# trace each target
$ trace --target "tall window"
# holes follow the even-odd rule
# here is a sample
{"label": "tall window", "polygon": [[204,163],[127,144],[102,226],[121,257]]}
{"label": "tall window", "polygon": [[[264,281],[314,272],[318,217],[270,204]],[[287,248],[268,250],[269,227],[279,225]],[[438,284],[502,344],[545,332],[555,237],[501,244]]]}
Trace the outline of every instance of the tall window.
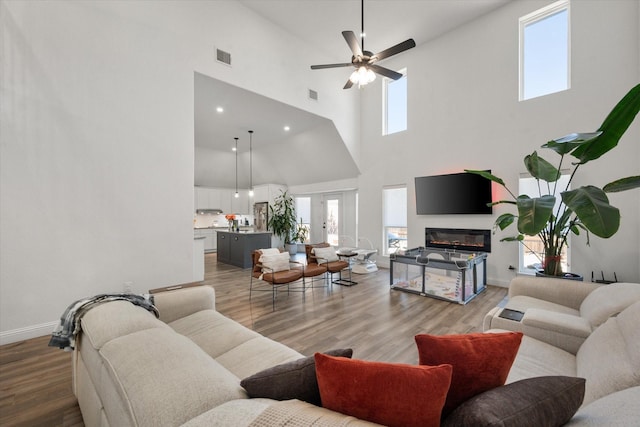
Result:
{"label": "tall window", "polygon": [[294,201],[295,203],[295,208],[297,219],[298,227],[302,227],[307,229],[307,241],[309,241],[311,228],[310,230],[311,204],[311,197],[295,197]]}
{"label": "tall window", "polygon": [[[537,236],[526,236],[523,242],[519,246],[519,272],[525,274],[535,274],[536,271],[542,269],[542,260],[544,255],[543,244],[542,240]],[[539,189],[537,180],[527,174],[519,178],[519,194],[526,194],[532,197],[538,197],[542,194],[550,194],[553,190],[553,186],[547,193],[545,188]],[[563,173],[555,188],[556,203],[554,209],[554,215],[557,216],[561,198],[560,193],[566,190],[570,179],[570,174]],[[561,263],[563,271],[569,271],[570,261],[570,243],[563,248]],[[567,243],[569,243],[570,236],[569,234]]]}
{"label": "tall window", "polygon": [[394,254],[398,249],[407,249],[407,191],[406,186],[397,186],[393,187],[388,187],[383,189],[383,236],[384,240],[383,253],[385,255]]}
{"label": "tall window", "polygon": [[520,41],[520,101],[565,90],[570,87],[570,27],[569,0],[560,0],[519,19]]}
{"label": "tall window", "polygon": [[394,80],[386,78],[383,81],[383,135],[387,135],[407,130],[407,76],[406,69],[398,71],[404,75],[400,80]]}

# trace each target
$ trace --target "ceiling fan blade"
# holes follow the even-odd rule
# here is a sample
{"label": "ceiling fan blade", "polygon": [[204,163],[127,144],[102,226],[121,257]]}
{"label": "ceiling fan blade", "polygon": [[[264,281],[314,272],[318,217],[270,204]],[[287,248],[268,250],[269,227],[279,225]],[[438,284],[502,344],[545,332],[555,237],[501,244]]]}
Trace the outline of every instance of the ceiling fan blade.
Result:
{"label": "ceiling fan blade", "polygon": [[350,48],[352,52],[355,57],[362,57],[363,53],[361,48],[358,42],[358,40],[353,31],[343,31],[342,34]]}
{"label": "ceiling fan blade", "polygon": [[366,66],[371,69],[373,71],[379,74],[392,79],[397,80],[404,76],[403,75],[403,74],[397,72],[377,65],[375,64],[370,64]]}
{"label": "ceiling fan blade", "polygon": [[349,79],[343,88],[344,89],[348,89],[352,87],[353,86],[353,82]]}
{"label": "ceiling fan blade", "polygon": [[416,46],[414,39],[409,39],[389,48],[375,54],[371,58],[369,63],[373,63],[397,54],[412,48]]}
{"label": "ceiling fan blade", "polygon": [[354,65],[351,63],[338,63],[336,64],[332,64],[316,65],[312,65],[311,68],[312,70],[321,69],[331,68],[346,67]]}

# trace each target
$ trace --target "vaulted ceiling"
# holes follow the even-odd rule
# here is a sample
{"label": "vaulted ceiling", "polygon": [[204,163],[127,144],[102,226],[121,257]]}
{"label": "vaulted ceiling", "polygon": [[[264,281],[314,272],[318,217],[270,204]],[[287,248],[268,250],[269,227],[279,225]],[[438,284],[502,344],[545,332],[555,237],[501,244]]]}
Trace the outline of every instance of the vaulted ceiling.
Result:
{"label": "vaulted ceiling", "polygon": [[[239,137],[238,168],[238,184],[240,188],[249,188],[249,130],[253,130],[253,184],[275,183],[289,185],[301,185],[357,177],[359,172],[334,125],[330,120],[200,74],[195,72],[195,185],[233,188],[235,184],[235,155],[231,150],[234,136]],[[378,51],[410,38],[414,39],[418,46],[498,8],[511,0],[367,0],[364,4],[365,45],[368,50]],[[341,34],[344,29],[360,34],[360,0],[237,0],[249,9],[303,41],[313,50],[318,50],[320,58],[331,58],[338,62],[349,62],[350,52]],[[331,76],[337,76],[336,85],[343,85],[351,71],[345,68],[344,76],[335,71]],[[225,112],[219,113],[216,107],[222,107]],[[284,126],[291,126],[289,131],[284,131]]]}

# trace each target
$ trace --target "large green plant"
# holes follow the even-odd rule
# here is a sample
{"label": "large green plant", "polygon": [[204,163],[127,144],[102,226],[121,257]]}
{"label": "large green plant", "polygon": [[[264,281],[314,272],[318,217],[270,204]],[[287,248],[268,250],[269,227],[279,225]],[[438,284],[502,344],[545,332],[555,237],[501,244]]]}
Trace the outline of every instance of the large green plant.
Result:
{"label": "large green plant", "polygon": [[281,190],[281,194],[274,199],[274,203],[269,205],[269,211],[268,228],[276,235],[287,244],[292,244],[292,237],[296,227],[296,220],[294,198],[286,192]]}
{"label": "large green plant", "polygon": [[[548,275],[562,275],[560,257],[570,232],[578,235],[581,229],[587,233],[587,244],[589,244],[589,232],[604,239],[610,237],[618,231],[620,220],[620,211],[610,204],[606,193],[618,192],[640,187],[640,176],[633,176],[620,179],[599,188],[593,185],[587,185],[572,190],[568,189],[578,169],[587,163],[600,157],[617,146],[618,142],[631,124],[640,110],[640,84],[632,88],[613,109],[595,133],[575,133],[548,142],[541,147],[549,149],[561,156],[557,167],[538,155],[536,151],[524,158],[526,169],[538,182],[539,195],[535,198],[525,194],[517,196],[506,186],[503,180],[485,171],[466,170],[491,180],[504,187],[514,200],[501,200],[491,204],[511,204],[516,206],[518,214],[504,213],[495,220],[494,229],[504,230],[516,221],[519,234],[501,239],[501,241],[518,241],[523,243],[524,235],[533,236],[538,235],[544,244],[544,273]],[[576,162],[571,163],[572,169],[568,186],[560,193],[561,199],[558,209],[554,211],[556,188],[567,153],[576,158]]]}

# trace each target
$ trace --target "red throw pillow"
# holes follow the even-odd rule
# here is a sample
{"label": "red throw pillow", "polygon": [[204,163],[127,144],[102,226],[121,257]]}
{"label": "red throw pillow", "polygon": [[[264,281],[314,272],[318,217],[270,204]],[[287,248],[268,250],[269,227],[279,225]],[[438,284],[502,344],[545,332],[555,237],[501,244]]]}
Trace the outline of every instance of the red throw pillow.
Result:
{"label": "red throw pillow", "polygon": [[496,387],[504,385],[519,348],[523,334],[519,332],[506,332],[504,333],[479,333],[437,336],[425,334],[416,335],[415,340],[418,348],[419,360],[420,365],[430,365],[451,364],[453,368],[451,384],[443,411],[444,418],[463,402],[478,394]]}
{"label": "red throw pillow", "polygon": [[450,384],[452,367],[448,365],[434,366],[419,366],[358,360],[334,357],[315,353],[316,374],[323,407],[348,415],[387,426],[422,427],[439,426],[443,407]]}

